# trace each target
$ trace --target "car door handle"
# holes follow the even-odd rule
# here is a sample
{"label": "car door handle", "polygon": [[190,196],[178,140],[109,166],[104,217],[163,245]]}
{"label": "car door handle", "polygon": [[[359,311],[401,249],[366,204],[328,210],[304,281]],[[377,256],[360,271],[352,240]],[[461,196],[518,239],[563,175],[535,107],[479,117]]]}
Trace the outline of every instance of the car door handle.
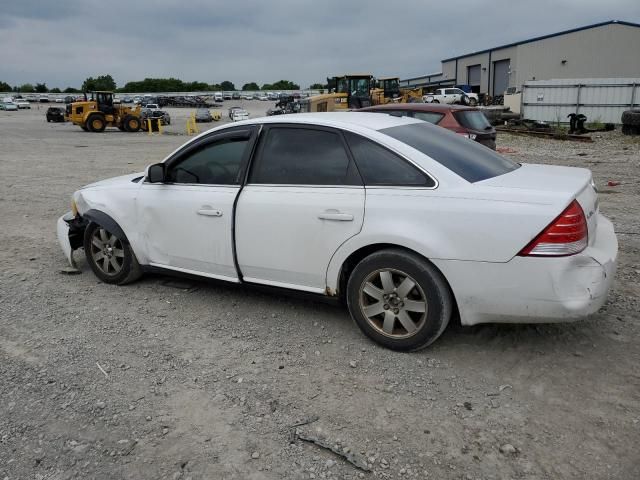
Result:
{"label": "car door handle", "polygon": [[222,215],[222,211],[216,209],[208,208],[202,208],[196,212],[200,215],[217,217],[221,217]]}
{"label": "car door handle", "polygon": [[338,212],[339,211],[326,211],[319,214],[317,218],[325,220],[342,221],[354,221],[354,216],[350,214]]}

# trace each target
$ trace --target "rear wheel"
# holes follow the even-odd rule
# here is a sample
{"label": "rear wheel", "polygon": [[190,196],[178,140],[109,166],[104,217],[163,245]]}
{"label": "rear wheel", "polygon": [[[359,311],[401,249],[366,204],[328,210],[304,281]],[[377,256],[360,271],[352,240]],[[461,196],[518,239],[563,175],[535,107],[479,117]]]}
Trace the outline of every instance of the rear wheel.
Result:
{"label": "rear wheel", "polygon": [[132,115],[127,115],[123,120],[123,124],[126,131],[131,132],[135,132],[139,131],[141,127],[141,123],[139,118]]}
{"label": "rear wheel", "polygon": [[95,223],[91,223],[85,230],[84,241],[84,248],[87,261],[95,274],[100,280],[106,283],[122,285],[137,280],[141,275],[141,270],[137,260],[127,240],[120,238],[103,227]]}
{"label": "rear wheel", "polygon": [[469,104],[472,106],[476,106],[477,104],[478,103],[476,98],[469,97]]}
{"label": "rear wheel", "polygon": [[98,113],[94,113],[89,116],[87,120],[86,125],[89,131],[99,133],[104,131],[106,127],[106,120],[103,115]]}
{"label": "rear wheel", "polygon": [[410,351],[426,347],[438,338],[447,326],[452,312],[452,298],[446,281],[435,267],[416,254],[398,249],[390,249],[377,252],[363,259],[355,268],[351,274],[347,284],[347,304],[352,317],[363,332],[374,341],[393,350]]}

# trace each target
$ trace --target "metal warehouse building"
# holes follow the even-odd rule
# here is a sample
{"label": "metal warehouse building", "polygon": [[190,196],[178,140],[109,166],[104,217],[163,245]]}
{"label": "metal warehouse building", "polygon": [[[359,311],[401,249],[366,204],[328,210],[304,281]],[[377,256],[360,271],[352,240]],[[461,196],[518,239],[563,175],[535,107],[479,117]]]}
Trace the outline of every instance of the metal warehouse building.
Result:
{"label": "metal warehouse building", "polygon": [[509,86],[520,89],[526,81],[534,80],[592,78],[619,78],[640,77],[640,24],[613,20],[517,42],[442,60],[442,72],[400,81],[402,86],[435,86],[470,85],[474,92],[494,96],[503,95]]}

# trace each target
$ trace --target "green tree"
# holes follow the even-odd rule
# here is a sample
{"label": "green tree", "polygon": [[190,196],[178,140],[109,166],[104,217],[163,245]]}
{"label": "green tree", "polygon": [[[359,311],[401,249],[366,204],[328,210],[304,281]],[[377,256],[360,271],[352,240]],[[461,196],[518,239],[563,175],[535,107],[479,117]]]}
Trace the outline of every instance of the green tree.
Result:
{"label": "green tree", "polygon": [[73,87],[68,87],[62,92],[65,93],[78,93],[79,91],[79,90]]}
{"label": "green tree", "polygon": [[82,86],[82,91],[112,91],[116,90],[116,83],[111,75],[107,74],[108,75],[101,75],[96,78],[90,77],[85,80]]}
{"label": "green tree", "polygon": [[35,87],[35,91],[38,93],[44,93],[48,92],[48,87],[47,89],[46,83],[37,83]]}
{"label": "green tree", "polygon": [[230,81],[226,80],[222,82],[221,82],[220,86],[223,91],[232,91],[236,90],[234,83]]}
{"label": "green tree", "polygon": [[300,86],[288,80],[280,80],[272,84],[266,84],[262,89],[271,90],[299,90]]}
{"label": "green tree", "polygon": [[328,88],[326,87],[328,86],[321,83],[315,83],[311,85],[310,86],[309,88],[313,90],[320,90]]}
{"label": "green tree", "polygon": [[61,90],[59,88],[55,87],[55,88],[50,89],[50,93],[61,93]]}
{"label": "green tree", "polygon": [[34,93],[35,91],[35,89],[33,85],[29,83],[25,83],[19,87],[19,91],[25,93]]}
{"label": "green tree", "polygon": [[243,91],[252,90],[260,90],[260,88],[256,82],[251,82],[244,84],[242,88]]}
{"label": "green tree", "polygon": [[0,82],[0,92],[8,92],[12,90],[12,88],[8,83],[1,81]]}

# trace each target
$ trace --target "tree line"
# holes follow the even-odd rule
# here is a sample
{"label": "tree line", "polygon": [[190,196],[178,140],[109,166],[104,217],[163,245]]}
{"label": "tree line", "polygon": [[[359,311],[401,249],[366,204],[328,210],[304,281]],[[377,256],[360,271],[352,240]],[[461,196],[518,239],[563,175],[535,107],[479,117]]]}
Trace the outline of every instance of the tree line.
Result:
{"label": "tree line", "polygon": [[[68,87],[63,90],[59,88],[48,88],[46,83],[26,84],[12,86],[5,82],[0,81],[0,91],[28,93],[75,93],[100,90],[122,92],[184,92],[207,91],[233,91],[237,90],[233,82],[226,80],[219,83],[210,84],[197,81],[187,82],[174,78],[146,78],[140,81],[131,81],[118,88],[115,81],[111,75],[107,74],[94,77],[90,77],[85,80],[80,88]],[[242,87],[242,91],[300,90],[300,85],[289,80],[280,80],[270,84],[266,83],[260,86],[255,82],[245,83]],[[308,88],[315,89],[322,89],[327,87],[320,83],[314,83]]]}

